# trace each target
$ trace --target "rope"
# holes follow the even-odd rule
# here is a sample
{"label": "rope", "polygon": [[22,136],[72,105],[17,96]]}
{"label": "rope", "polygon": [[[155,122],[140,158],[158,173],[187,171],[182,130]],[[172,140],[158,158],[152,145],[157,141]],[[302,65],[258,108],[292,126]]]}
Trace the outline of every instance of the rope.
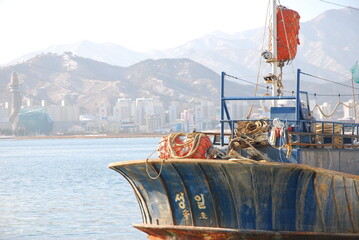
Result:
{"label": "rope", "polygon": [[[308,96],[312,96],[325,97],[334,97],[339,95],[337,94],[325,94],[311,93],[307,93]],[[295,95],[293,94],[297,91],[291,90],[284,90],[283,88],[282,92],[291,93],[289,94]],[[340,94],[340,96],[345,97],[351,97],[354,95],[352,94]],[[359,97],[359,93],[355,94],[355,96]]]}
{"label": "rope", "polygon": [[252,122],[254,121],[245,121],[239,122],[237,123],[237,127],[235,130],[236,136],[239,137],[243,136],[250,137],[247,135],[251,135],[253,137],[250,139],[253,139],[259,135],[261,133],[267,130],[268,123],[265,121],[263,121],[259,120],[259,121]]}
{"label": "rope", "polygon": [[154,177],[151,176],[148,169],[148,161],[151,156],[157,151],[157,149],[153,151],[146,159],[146,172],[149,178],[152,178],[150,179],[155,180],[160,177],[160,176],[162,172],[163,166],[163,162],[164,164],[165,159],[162,159],[162,161],[158,175]]}
{"label": "rope", "polygon": [[[201,133],[191,133],[186,135],[185,133],[180,132],[178,133],[171,133],[168,137],[167,144],[171,158],[180,159],[187,158],[195,153],[200,145],[201,138],[205,135]],[[186,155],[182,156],[177,156],[177,155],[173,148],[176,147],[182,147],[180,148],[187,146],[192,143],[193,143],[191,149]],[[175,140],[178,137],[182,137],[180,136],[185,136],[187,140],[183,143],[176,143]]]}
{"label": "rope", "polygon": [[340,105],[342,105],[348,108],[352,108],[356,106],[357,105],[359,105],[359,103],[355,103],[355,106],[353,103],[353,106],[348,105],[342,102],[338,102],[335,107],[334,109],[329,115],[324,113],[322,108],[317,104],[313,107],[312,111],[313,113],[315,109],[318,109],[319,111],[322,115],[323,116],[327,118],[329,118],[333,116],[337,110]]}
{"label": "rope", "polygon": [[[331,80],[316,76],[303,72],[301,72],[301,74],[309,76],[315,78],[330,82],[336,84],[347,87],[351,88],[353,87],[342,83],[334,82],[336,81]],[[353,88],[359,90],[359,88],[355,88],[355,87]]]}
{"label": "rope", "polygon": [[[253,143],[263,145],[269,143],[267,132],[269,131],[269,124],[267,121],[260,120],[256,121],[246,121],[238,122],[235,131],[235,138],[230,141],[228,147],[227,156],[233,156],[237,157],[241,159],[245,159],[254,160],[243,156],[238,152],[241,148],[245,150],[249,148],[253,149],[262,159],[268,161],[266,157],[255,147],[254,148]],[[283,163],[282,156],[283,148],[287,149],[286,157],[289,159],[291,155],[292,150],[291,141],[291,135],[286,131],[284,131],[285,127],[285,123],[284,123],[278,119],[274,119],[273,122],[272,132],[271,137],[276,137],[274,132],[276,128],[281,128],[282,130],[280,134],[280,141],[283,146],[277,147],[272,144],[271,145],[279,150],[279,158]],[[256,156],[253,155],[249,157]]]}
{"label": "rope", "polygon": [[[287,45],[287,48],[289,53],[290,59],[292,59],[291,50],[289,44],[289,42],[287,34],[286,26],[284,17],[283,12],[283,10],[280,6],[279,9],[283,22],[283,26],[285,34],[286,41]],[[278,88],[277,93],[278,97],[281,93],[282,88],[283,90],[282,75],[282,69],[283,65],[281,63],[280,70],[280,74],[278,76],[277,84]],[[279,3],[280,5],[280,0]]]}
{"label": "rope", "polygon": [[[258,85],[259,87],[266,88],[267,90],[268,86],[266,86],[259,84],[254,83],[248,80],[246,80],[242,78],[236,77],[225,73],[225,75],[231,78],[238,80],[254,85]],[[272,89],[271,87],[270,89]]]}
{"label": "rope", "polygon": [[357,8],[350,6],[343,5],[331,2],[323,0],[320,0],[320,1],[335,5],[340,6],[345,8],[349,8],[355,10],[359,10],[359,8]]}
{"label": "rope", "polygon": [[[263,133],[267,132],[268,128],[268,123],[265,121],[259,120],[257,121],[246,121],[238,122],[235,131],[235,138],[230,141],[228,147],[227,155],[231,156],[232,155],[236,156],[242,159],[249,159],[251,158],[244,157],[233,148],[236,146],[244,148],[250,148],[254,150],[262,159],[267,161],[267,158],[251,144],[257,142],[263,142],[263,139],[260,138]],[[237,142],[237,146],[236,143],[234,143]]]}
{"label": "rope", "polygon": [[[262,42],[262,44],[261,55],[264,49],[264,45],[267,22],[268,15],[269,9],[270,1],[268,1],[266,17],[265,21],[264,32]],[[259,82],[259,78],[260,72],[262,61],[262,57],[260,57],[260,62],[258,68],[256,81],[256,85],[254,93],[254,96],[258,95],[257,94]],[[251,106],[249,112],[247,116],[247,119],[250,119],[252,114],[254,104],[254,100],[252,100]]]}
{"label": "rope", "polygon": [[[260,105],[263,110],[263,111],[267,112],[271,112],[270,111],[269,107],[265,106],[265,100],[260,100]],[[263,95],[264,96],[270,96],[270,95],[268,92]]]}
{"label": "rope", "polygon": [[[259,151],[248,141],[242,137],[239,137],[232,139],[229,144],[230,147],[232,143],[233,144],[236,141],[240,142],[241,141],[245,142],[251,149],[255,150],[256,153],[262,157],[262,160],[264,160],[268,161],[268,159]],[[237,154],[243,158],[247,159],[251,159],[250,158],[246,158],[242,156],[238,153]],[[232,149],[228,148],[228,153],[230,153]]]}
{"label": "rope", "polygon": [[[309,96],[320,96],[329,97],[338,96],[338,94],[320,94],[314,93],[312,94],[308,93]],[[354,95],[352,94],[340,94],[340,96],[344,96],[349,97],[347,96],[351,97]],[[358,96],[359,96],[359,94],[354,94]]]}

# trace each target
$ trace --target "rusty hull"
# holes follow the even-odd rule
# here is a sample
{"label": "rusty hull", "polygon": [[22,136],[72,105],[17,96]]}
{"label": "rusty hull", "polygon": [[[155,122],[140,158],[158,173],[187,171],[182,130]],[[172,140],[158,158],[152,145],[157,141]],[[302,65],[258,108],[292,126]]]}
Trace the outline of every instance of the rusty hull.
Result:
{"label": "rusty hull", "polygon": [[114,163],[109,166],[125,177],[132,187],[139,203],[143,219],[143,225],[136,225],[137,228],[149,234],[152,239],[303,239],[307,238],[316,239],[359,239],[359,176],[331,171],[302,164],[276,163],[270,162],[264,163],[253,161],[236,161],[192,159],[179,160],[171,159],[157,160],[142,160]]}
{"label": "rusty hull", "polygon": [[148,238],[151,240],[173,240],[177,239],[186,240],[223,240],[227,239],[234,240],[276,240],[280,239],[297,240],[324,240],[350,240],[358,239],[358,234],[334,234],[318,232],[291,232],[281,231],[240,230],[213,228],[197,227],[175,226],[159,226],[153,225],[135,224],[134,227],[148,234]]}

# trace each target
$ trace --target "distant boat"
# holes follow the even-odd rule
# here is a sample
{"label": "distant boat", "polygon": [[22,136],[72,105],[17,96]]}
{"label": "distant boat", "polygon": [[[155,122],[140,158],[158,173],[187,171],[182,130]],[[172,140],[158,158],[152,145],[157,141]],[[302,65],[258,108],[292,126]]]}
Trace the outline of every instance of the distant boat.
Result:
{"label": "distant boat", "polygon": [[[299,13],[279,5],[273,0],[272,39],[271,49],[262,53],[266,61],[272,65],[272,74],[265,77],[266,82],[272,84],[272,95],[245,97],[229,97],[225,95],[225,79],[234,77],[225,73],[221,74],[221,129],[219,133],[174,133],[163,138],[159,145],[159,159],[136,160],[109,164],[110,168],[120,173],[131,185],[137,198],[141,210],[143,223],[133,226],[148,234],[149,239],[279,239],[359,239],[359,124],[346,122],[318,121],[313,118],[309,106],[308,93],[300,90],[300,77],[304,74],[301,70],[297,70],[297,86],[294,94],[285,95],[281,83],[281,70],[285,63],[294,59],[298,42]],[[227,106],[228,101],[261,101],[263,110],[269,110],[269,118],[252,119],[250,114],[242,119],[231,119],[230,112]],[[275,103],[279,100],[288,100],[294,102],[294,106],[279,106]],[[264,101],[270,101],[274,104],[267,109],[264,105]]]}

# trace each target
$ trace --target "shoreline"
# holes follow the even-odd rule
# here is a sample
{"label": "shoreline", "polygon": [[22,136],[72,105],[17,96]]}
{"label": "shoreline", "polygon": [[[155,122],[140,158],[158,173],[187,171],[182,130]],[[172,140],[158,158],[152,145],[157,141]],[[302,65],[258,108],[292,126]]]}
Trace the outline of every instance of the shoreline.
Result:
{"label": "shoreline", "polygon": [[0,136],[0,140],[13,140],[34,139],[57,139],[78,138],[149,138],[162,137],[165,135],[157,134],[150,134],[152,135],[142,134],[135,135],[129,134],[123,134],[125,135],[119,134],[109,134],[111,135],[103,134],[100,134],[96,135],[62,135],[42,136]]}

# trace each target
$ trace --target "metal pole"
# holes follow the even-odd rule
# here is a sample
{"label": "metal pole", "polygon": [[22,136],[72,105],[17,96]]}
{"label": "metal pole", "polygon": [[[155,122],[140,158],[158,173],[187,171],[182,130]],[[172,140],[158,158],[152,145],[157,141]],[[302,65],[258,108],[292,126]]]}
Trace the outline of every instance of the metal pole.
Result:
{"label": "metal pole", "polygon": [[225,74],[223,71],[221,74],[221,83],[220,87],[221,97],[220,101],[221,103],[221,113],[220,120],[221,118],[220,127],[220,146],[223,146],[224,144],[224,111],[224,102],[225,104],[224,95],[224,82]]}
{"label": "metal pole", "polygon": [[297,75],[296,98],[296,124],[298,127],[298,132],[302,131],[300,124],[300,111],[301,107],[300,94],[300,76],[301,70],[299,69],[297,69]]}
{"label": "metal pole", "polygon": [[[272,41],[272,51],[274,62],[272,62],[272,74],[276,76],[277,76],[277,32],[277,23],[276,4],[276,0],[273,0],[272,3],[272,37],[271,35]],[[273,85],[272,90],[272,96],[277,96],[277,81],[273,81],[272,84]],[[272,101],[274,107],[278,106],[276,101]]]}
{"label": "metal pole", "polygon": [[353,109],[354,117],[353,115],[354,121],[355,124],[357,122],[357,118],[356,103],[355,96],[354,83],[354,79],[353,74],[352,72],[351,84],[352,82],[352,87],[353,103]]}

